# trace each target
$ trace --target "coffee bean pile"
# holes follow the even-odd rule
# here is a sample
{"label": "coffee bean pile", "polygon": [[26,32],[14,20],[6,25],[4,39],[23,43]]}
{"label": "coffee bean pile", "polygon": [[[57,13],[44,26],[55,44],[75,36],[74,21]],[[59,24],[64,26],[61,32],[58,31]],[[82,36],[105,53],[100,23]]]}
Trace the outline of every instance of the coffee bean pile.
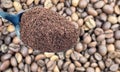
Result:
{"label": "coffee bean pile", "polygon": [[24,10],[37,6],[43,7],[50,10],[54,11],[63,16],[70,21],[77,27],[80,27],[80,36],[78,41],[80,41],[74,47],[64,52],[55,52],[57,53],[51,52],[46,52],[42,53],[38,50],[36,50],[33,48],[25,46],[23,42],[19,40],[16,36],[14,26],[10,23],[4,19],[0,19],[0,71],[3,72],[55,72],[120,72],[120,1],[118,0],[0,0],[0,11],[2,10],[6,11],[10,13],[16,13],[20,11],[22,9]]}

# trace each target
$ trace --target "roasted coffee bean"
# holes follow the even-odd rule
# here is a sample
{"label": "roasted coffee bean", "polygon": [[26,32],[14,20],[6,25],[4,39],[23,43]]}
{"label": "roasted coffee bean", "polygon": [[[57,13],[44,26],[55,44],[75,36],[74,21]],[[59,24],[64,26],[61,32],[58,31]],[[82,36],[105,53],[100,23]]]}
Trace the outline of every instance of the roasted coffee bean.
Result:
{"label": "roasted coffee bean", "polygon": [[108,38],[112,38],[114,34],[112,30],[108,29],[110,30],[106,30],[105,33],[105,37]]}
{"label": "roasted coffee bean", "polygon": [[105,4],[105,2],[103,1],[99,1],[95,3],[94,6],[96,8],[102,8]]}
{"label": "roasted coffee bean", "polygon": [[98,53],[95,53],[94,55],[95,59],[99,61],[102,60],[102,56]]}
{"label": "roasted coffee bean", "polygon": [[106,55],[107,51],[107,49],[105,45],[100,45],[99,48],[99,52],[102,56]]}
{"label": "roasted coffee bean", "polygon": [[115,31],[115,37],[116,39],[120,39],[120,30],[116,30],[118,31]]}
{"label": "roasted coffee bean", "polygon": [[38,68],[38,66],[34,61],[31,65],[31,71],[36,72]]}
{"label": "roasted coffee bean", "polygon": [[10,61],[12,66],[16,67],[17,65],[17,61],[15,57],[11,57]]}
{"label": "roasted coffee bean", "polygon": [[99,28],[96,28],[94,31],[95,35],[99,35],[104,33],[103,29]]}
{"label": "roasted coffee bean", "polygon": [[28,55],[28,48],[24,46],[22,46],[21,51],[21,53],[24,57]]}
{"label": "roasted coffee bean", "polygon": [[87,62],[87,58],[83,57],[80,57],[80,62],[82,63],[86,63]]}
{"label": "roasted coffee bean", "polygon": [[3,54],[5,55],[1,56],[1,61],[4,61],[10,59],[12,55],[10,54]]}
{"label": "roasted coffee bean", "polygon": [[103,11],[108,14],[112,14],[114,10],[112,6],[107,4],[103,7]]}
{"label": "roasted coffee bean", "polygon": [[109,22],[105,22],[102,27],[105,31],[106,30],[110,29],[111,25],[111,23]]}
{"label": "roasted coffee bean", "polygon": [[89,54],[91,55],[95,53],[96,52],[96,48],[90,48],[88,51]]}
{"label": "roasted coffee bean", "polygon": [[9,66],[10,65],[10,61],[8,60],[4,61],[3,62],[0,66],[0,70],[2,71],[6,70]]}
{"label": "roasted coffee bean", "polygon": [[117,71],[119,66],[118,64],[114,64],[110,66],[110,70],[113,71]]}
{"label": "roasted coffee bean", "polygon": [[115,47],[118,49],[120,49],[120,40],[116,40],[115,43]]}
{"label": "roasted coffee bean", "polygon": [[87,72],[95,72],[94,69],[95,68],[89,67],[88,67],[86,71]]}
{"label": "roasted coffee bean", "polygon": [[105,65],[103,61],[99,61],[98,63],[99,67],[103,70],[105,69]]}

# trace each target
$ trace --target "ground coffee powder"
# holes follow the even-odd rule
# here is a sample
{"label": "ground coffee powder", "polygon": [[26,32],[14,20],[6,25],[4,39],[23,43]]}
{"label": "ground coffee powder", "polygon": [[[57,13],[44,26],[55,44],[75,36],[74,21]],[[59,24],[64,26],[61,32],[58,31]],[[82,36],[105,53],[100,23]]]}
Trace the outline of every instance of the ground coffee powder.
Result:
{"label": "ground coffee powder", "polygon": [[35,7],[27,11],[22,15],[21,20],[20,26],[21,30],[20,29],[21,36],[21,40],[22,40],[24,44],[26,44],[31,47],[35,49],[37,49],[43,52],[54,52],[63,51],[68,49],[75,45],[79,36],[79,30],[75,28],[75,25],[74,25],[70,22],[66,20],[63,16],[61,16],[57,13],[44,8],[39,7]]}

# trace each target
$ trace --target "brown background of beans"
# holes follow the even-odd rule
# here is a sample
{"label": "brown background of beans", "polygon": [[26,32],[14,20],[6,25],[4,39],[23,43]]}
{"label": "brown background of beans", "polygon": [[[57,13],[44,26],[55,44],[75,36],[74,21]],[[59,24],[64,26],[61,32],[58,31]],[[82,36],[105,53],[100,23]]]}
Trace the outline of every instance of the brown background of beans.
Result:
{"label": "brown background of beans", "polygon": [[76,26],[76,27],[80,27],[80,36],[78,42],[75,47],[68,50],[64,52],[52,53],[45,52],[43,53],[37,50],[33,50],[32,48],[24,46],[24,44],[16,37],[15,30],[14,26],[9,22],[3,19],[0,19],[0,71],[3,72],[53,72],[120,72],[120,1],[118,0],[0,0],[0,11],[5,11],[11,13],[16,13],[23,9],[24,10],[37,6],[40,6],[51,10],[59,13],[59,14],[64,16],[68,20],[73,22]]}

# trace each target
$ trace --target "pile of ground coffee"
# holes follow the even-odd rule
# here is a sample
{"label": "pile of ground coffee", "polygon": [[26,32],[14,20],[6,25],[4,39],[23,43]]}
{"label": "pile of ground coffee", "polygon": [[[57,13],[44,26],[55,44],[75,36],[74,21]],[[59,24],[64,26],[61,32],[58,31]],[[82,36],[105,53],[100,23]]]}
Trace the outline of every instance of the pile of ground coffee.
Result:
{"label": "pile of ground coffee", "polygon": [[23,42],[24,43],[31,47],[35,49],[37,49],[43,52],[55,52],[62,51],[66,50],[70,48],[74,45],[75,45],[79,36],[79,30],[75,28],[75,27],[71,22],[67,21],[64,17],[59,15],[58,13],[48,10],[44,8],[38,7],[34,7],[36,8],[33,8],[27,11],[22,15],[21,20],[20,26],[21,30],[20,31],[21,35],[21,39]]}

